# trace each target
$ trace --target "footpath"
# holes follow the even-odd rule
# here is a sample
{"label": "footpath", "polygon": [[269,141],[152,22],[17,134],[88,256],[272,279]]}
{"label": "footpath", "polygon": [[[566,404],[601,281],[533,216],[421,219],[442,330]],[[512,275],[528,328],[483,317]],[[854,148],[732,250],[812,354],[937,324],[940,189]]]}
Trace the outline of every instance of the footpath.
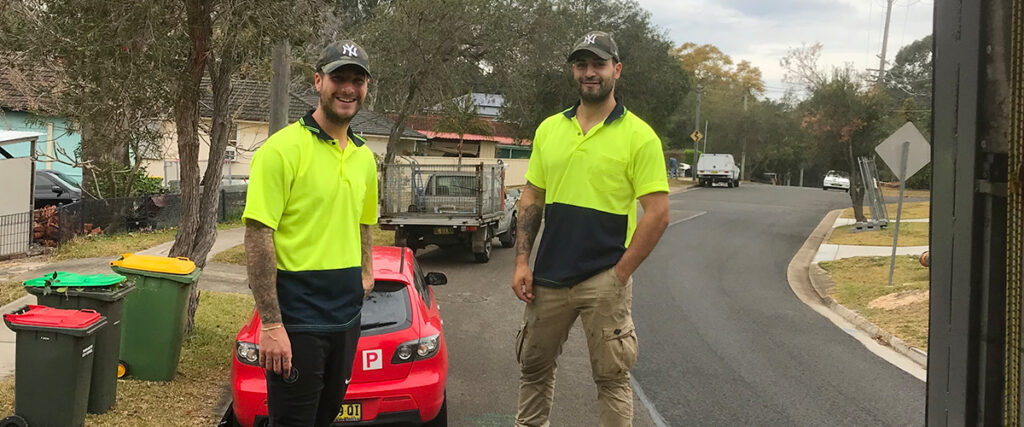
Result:
{"label": "footpath", "polygon": [[[244,235],[244,227],[225,230],[219,230],[216,240],[207,258],[207,264],[200,277],[199,285],[200,289],[221,292],[248,293],[246,270],[244,266],[209,262],[216,254],[243,243]],[[13,263],[8,267],[0,271],[0,278],[13,281],[24,281],[57,271],[63,271],[81,274],[111,274],[110,263],[114,257],[99,257],[68,260],[55,262],[37,261],[29,261]],[[15,348],[16,334],[0,322],[0,379],[13,375],[15,366]],[[28,294],[0,308],[0,313],[9,313],[25,305],[36,303],[36,298]],[[139,254],[167,256],[173,242],[167,242],[135,253]]]}
{"label": "footpath", "polygon": [[[872,257],[879,256],[888,257],[892,255],[892,246],[873,246],[839,245],[826,243],[835,228],[852,224],[853,220],[840,218],[842,210],[836,210],[829,213],[810,236],[801,250],[790,264],[790,283],[799,296],[812,296],[861,331],[923,368],[927,368],[927,353],[921,349],[910,345],[874,324],[856,312],[838,303],[828,293],[835,285],[827,272],[819,266],[819,262],[831,261],[854,257]],[[929,250],[928,246],[897,247],[897,255],[908,255],[919,256]],[[909,219],[901,222],[928,222],[928,219]]]}

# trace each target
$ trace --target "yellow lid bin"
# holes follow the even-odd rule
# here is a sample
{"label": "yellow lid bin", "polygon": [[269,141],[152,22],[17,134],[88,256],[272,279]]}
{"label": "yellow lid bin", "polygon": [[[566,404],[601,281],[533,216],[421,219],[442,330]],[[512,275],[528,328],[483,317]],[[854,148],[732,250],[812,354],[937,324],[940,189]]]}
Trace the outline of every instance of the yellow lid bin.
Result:
{"label": "yellow lid bin", "polygon": [[138,255],[129,253],[125,253],[117,260],[111,261],[110,265],[126,269],[169,274],[187,275],[193,272],[196,268],[195,263],[189,259],[184,257],[173,258],[153,255]]}

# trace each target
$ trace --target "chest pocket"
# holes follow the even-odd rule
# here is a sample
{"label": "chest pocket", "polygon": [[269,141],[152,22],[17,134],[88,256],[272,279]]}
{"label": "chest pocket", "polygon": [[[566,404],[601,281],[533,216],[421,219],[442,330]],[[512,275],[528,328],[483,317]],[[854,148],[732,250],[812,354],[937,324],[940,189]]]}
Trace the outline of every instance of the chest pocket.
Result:
{"label": "chest pocket", "polygon": [[631,189],[631,183],[627,174],[627,163],[624,159],[620,159],[603,153],[588,153],[589,175],[590,183],[596,190],[615,194],[626,193]]}

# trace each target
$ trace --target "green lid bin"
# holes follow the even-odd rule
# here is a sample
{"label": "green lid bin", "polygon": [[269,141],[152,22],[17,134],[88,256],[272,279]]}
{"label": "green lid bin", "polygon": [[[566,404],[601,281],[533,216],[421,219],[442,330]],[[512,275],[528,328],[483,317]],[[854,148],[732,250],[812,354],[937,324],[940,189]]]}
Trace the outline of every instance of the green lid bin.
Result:
{"label": "green lid bin", "polygon": [[123,310],[120,352],[121,367],[130,377],[150,381],[171,381],[176,373],[182,345],[190,287],[200,276],[201,271],[192,261],[185,258],[175,258],[146,255],[123,254],[120,259],[110,262],[113,271],[126,277],[129,284],[133,284],[138,290],[125,297]]}
{"label": "green lid bin", "polygon": [[97,333],[96,337],[91,386],[89,392],[88,413],[99,414],[107,412],[116,402],[116,391],[117,385],[123,298],[136,289],[133,285],[125,284],[125,276],[109,274],[101,275],[84,275],[66,272],[55,272],[51,274],[24,282],[25,291],[36,296],[39,305],[62,309],[90,309],[98,312],[107,319],[108,325]]}
{"label": "green lid bin", "polygon": [[4,419],[3,425],[56,426],[84,426],[94,358],[96,333],[107,325],[107,320],[94,310],[64,310],[34,305],[29,305],[13,313],[4,314],[4,321],[9,328],[16,333],[15,360],[15,415]]}

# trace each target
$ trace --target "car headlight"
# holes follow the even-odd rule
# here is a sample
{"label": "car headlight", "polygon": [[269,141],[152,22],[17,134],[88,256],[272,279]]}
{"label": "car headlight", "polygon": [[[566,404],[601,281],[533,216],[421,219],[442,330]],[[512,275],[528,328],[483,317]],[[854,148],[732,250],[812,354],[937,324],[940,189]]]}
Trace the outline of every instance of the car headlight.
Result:
{"label": "car headlight", "polygon": [[257,344],[242,341],[238,341],[236,344],[236,357],[241,363],[254,366],[259,366],[258,360],[259,352],[259,348]]}
{"label": "car headlight", "polygon": [[436,355],[439,350],[440,344],[440,335],[436,334],[431,336],[421,338],[403,343],[398,346],[392,359],[392,364],[397,364],[426,359]]}

